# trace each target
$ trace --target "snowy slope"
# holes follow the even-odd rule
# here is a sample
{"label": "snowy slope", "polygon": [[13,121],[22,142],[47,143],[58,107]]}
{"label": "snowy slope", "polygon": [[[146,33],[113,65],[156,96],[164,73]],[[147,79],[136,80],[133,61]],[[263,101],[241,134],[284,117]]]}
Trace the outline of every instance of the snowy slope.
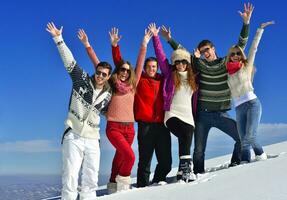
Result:
{"label": "snowy slope", "polygon": [[[103,196],[98,197],[98,199],[108,200],[112,199],[123,200],[178,200],[186,199],[215,200],[219,199],[238,200],[287,200],[287,175],[286,171],[287,163],[287,142],[284,142],[268,146],[264,148],[267,154],[280,154],[278,157],[269,159],[265,161],[254,162],[249,164],[245,164],[232,168],[224,169],[231,156],[229,155],[211,159],[206,161],[207,170],[211,171],[196,181],[187,184],[177,183],[173,183],[162,186],[152,186],[138,189],[137,187],[130,190],[110,195],[105,195],[106,191],[104,186],[99,189],[98,193]],[[168,176],[174,176],[176,172],[175,168]]]}

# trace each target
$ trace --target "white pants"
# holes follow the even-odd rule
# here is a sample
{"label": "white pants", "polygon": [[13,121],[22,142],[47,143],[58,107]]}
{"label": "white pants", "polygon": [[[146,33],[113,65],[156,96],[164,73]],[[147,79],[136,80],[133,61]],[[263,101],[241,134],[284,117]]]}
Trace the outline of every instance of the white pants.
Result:
{"label": "white pants", "polygon": [[[98,176],[100,160],[100,155],[99,140],[93,139],[84,138],[70,131],[64,138],[63,142],[62,151],[63,168],[62,175],[62,200],[76,200],[79,192],[81,200],[91,200],[96,198],[96,191],[98,180]],[[80,187],[78,187],[80,170],[81,170],[81,174],[80,179],[81,180]]]}

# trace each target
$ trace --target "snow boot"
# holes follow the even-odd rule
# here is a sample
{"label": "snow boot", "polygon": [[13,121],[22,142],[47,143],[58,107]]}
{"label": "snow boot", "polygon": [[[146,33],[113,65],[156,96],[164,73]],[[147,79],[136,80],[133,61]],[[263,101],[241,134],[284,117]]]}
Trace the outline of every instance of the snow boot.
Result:
{"label": "snow boot", "polygon": [[113,182],[109,182],[107,185],[107,193],[110,194],[118,192],[117,191],[117,183]]}
{"label": "snow boot", "polygon": [[131,180],[130,176],[123,176],[117,175],[115,180],[116,180],[117,187],[117,191],[121,191],[130,189],[131,185]]}
{"label": "snow boot", "polygon": [[192,181],[196,180],[196,176],[193,171],[193,164],[190,155],[183,155],[185,156],[181,156],[180,159],[179,168],[177,174],[177,180],[179,181],[183,181],[187,183]]}

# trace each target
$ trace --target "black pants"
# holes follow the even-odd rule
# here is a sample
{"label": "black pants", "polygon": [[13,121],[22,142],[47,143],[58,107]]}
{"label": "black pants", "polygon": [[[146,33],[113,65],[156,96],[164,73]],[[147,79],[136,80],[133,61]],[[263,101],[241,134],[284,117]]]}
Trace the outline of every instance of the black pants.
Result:
{"label": "black pants", "polygon": [[194,128],[192,125],[186,123],[175,117],[171,117],[173,118],[168,119],[166,123],[166,124],[168,128],[178,139],[179,153],[179,157],[185,155],[190,155],[190,151],[192,140],[192,139]]}
{"label": "black pants", "polygon": [[149,185],[150,167],[153,154],[154,150],[158,163],[155,170],[154,176],[152,182],[155,183],[166,180],[166,175],[170,172],[171,168],[172,161],[171,150],[171,138],[169,130],[165,127],[163,123],[154,123],[138,122],[138,140],[139,160],[137,174],[137,187],[144,187]]}

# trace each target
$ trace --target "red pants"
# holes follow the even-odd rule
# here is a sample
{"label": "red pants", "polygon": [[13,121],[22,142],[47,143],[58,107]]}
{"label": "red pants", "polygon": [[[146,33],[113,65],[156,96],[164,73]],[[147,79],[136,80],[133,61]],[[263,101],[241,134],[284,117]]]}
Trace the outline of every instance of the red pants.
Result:
{"label": "red pants", "polygon": [[135,160],[135,156],[132,148],[131,147],[135,134],[134,127],[134,123],[125,123],[108,121],[107,124],[106,130],[106,134],[108,138],[112,145],[116,148],[116,152],[113,160],[111,173],[110,182],[115,182],[115,179],[117,175],[124,176],[130,176],[133,165]]}

